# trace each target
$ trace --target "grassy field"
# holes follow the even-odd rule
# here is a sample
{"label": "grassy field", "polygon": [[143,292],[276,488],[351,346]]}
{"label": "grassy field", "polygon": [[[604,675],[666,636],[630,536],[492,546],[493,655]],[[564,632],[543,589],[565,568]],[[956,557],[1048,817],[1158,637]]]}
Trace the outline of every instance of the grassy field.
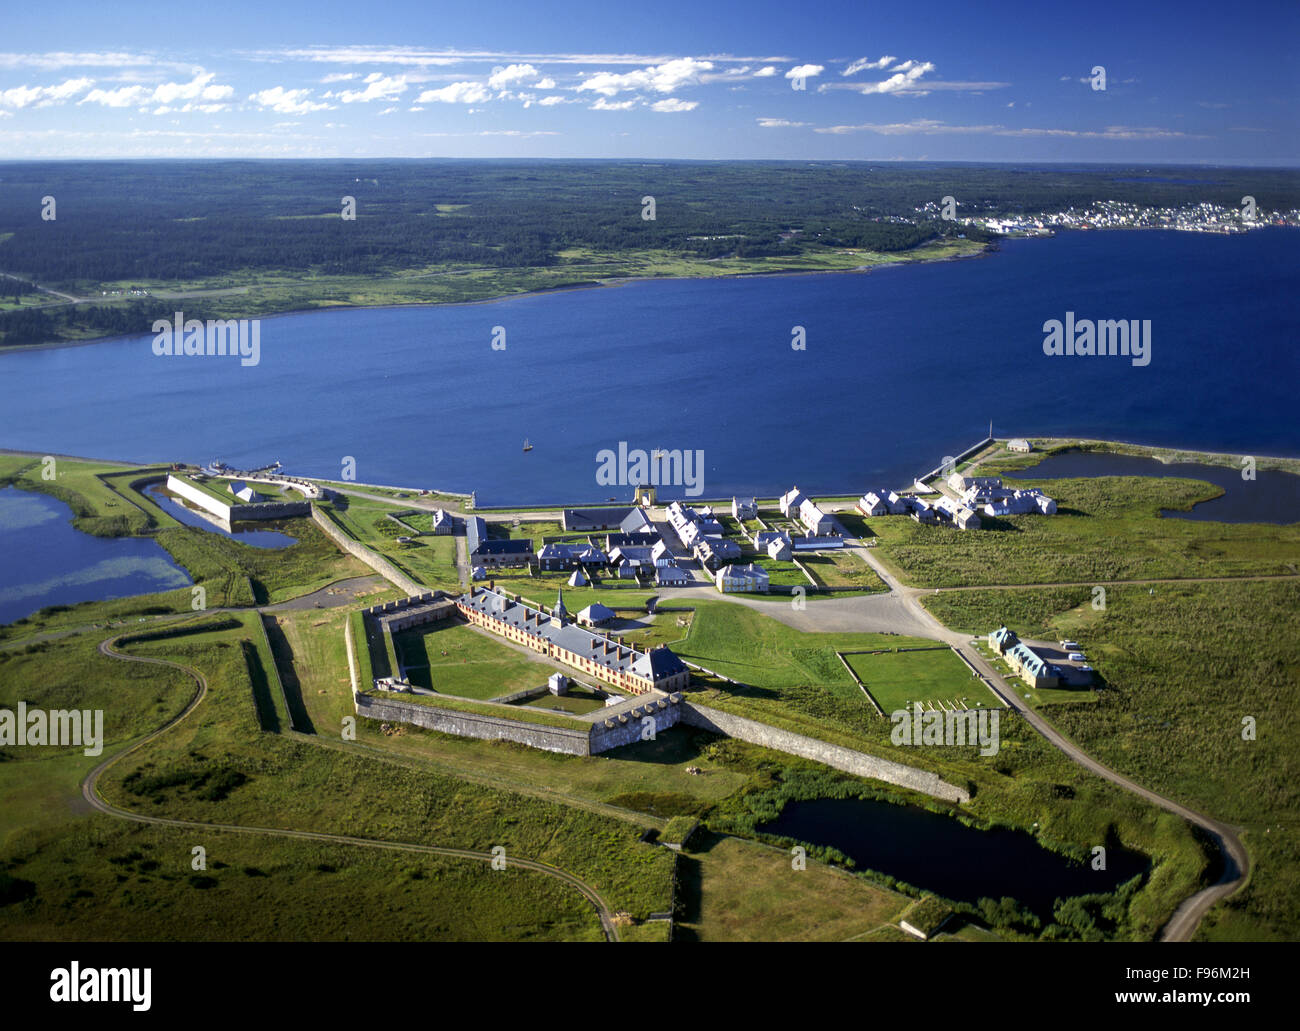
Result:
{"label": "grassy field", "polygon": [[[1092,705],[1055,705],[1049,714],[1053,722],[1098,758],[1152,788],[1247,829],[1246,839],[1257,864],[1247,891],[1217,910],[1202,934],[1209,937],[1250,935],[1291,939],[1300,921],[1300,870],[1294,814],[1300,806],[1300,765],[1289,734],[1300,693],[1300,583],[1273,582],[1166,585],[1109,589],[1105,611],[1094,610],[1089,600],[1064,591],[956,592],[926,597],[928,608],[950,625],[974,631],[1005,611],[1007,594],[1015,594],[1023,636],[1079,640],[1108,685]],[[1243,717],[1256,720],[1256,740],[1242,740]]]}
{"label": "grassy field", "polygon": [[[104,775],[103,792],[121,804],[144,811],[196,819],[325,830],[338,833],[447,845],[484,851],[499,843],[511,853],[554,863],[598,884],[614,907],[641,914],[665,908],[672,863],[657,850],[638,843],[636,829],[627,824],[467,784],[439,774],[381,761],[368,751],[350,748],[325,726],[318,726],[319,742],[258,733],[246,667],[235,645],[248,631],[229,630],[178,641],[142,643],[131,650],[141,654],[161,654],[200,666],[208,676],[210,690],[201,712]],[[222,798],[196,786],[215,782],[234,785]],[[519,922],[527,923],[527,911],[519,912]],[[485,865],[480,876],[494,875]]]}
{"label": "grassy field", "polygon": [[798,556],[801,561],[820,585],[839,592],[858,591],[871,593],[884,592],[888,590],[875,571],[853,552],[846,551],[830,552]]}
{"label": "grassy field", "polygon": [[412,683],[445,694],[472,699],[487,700],[545,684],[548,677],[560,667],[539,657],[535,659],[470,626],[458,624],[430,629],[421,628],[403,631],[393,636],[401,661]]}
{"label": "grassy field", "polygon": [[409,511],[398,504],[391,505],[359,498],[346,498],[321,505],[348,534],[387,559],[412,579],[431,588],[455,591],[459,589],[459,578],[456,566],[456,537],[449,535],[416,537],[408,542],[398,542],[396,537],[408,534],[399,524],[388,518],[388,514]]}
{"label": "grassy field", "polygon": [[950,649],[944,647],[935,650],[896,652],[844,654],[844,658],[883,710],[888,714],[919,702],[930,707],[945,703],[962,707],[997,706],[999,701]]}
{"label": "grassy field", "polygon": [[793,871],[789,852],[737,838],[704,834],[701,842],[681,858],[679,873],[682,895],[682,913],[678,925],[678,938],[687,941],[840,941],[862,934],[891,921],[912,901],[906,897],[810,859],[805,870]]}
{"label": "grassy field", "polygon": [[1017,481],[1019,486],[1039,486],[1058,501],[1057,516],[1026,515],[984,520],[985,530],[957,533],[945,527],[927,527],[901,516],[872,517],[864,525],[881,540],[876,554],[908,584],[924,587],[1007,584],[1040,584],[1138,579],[1292,574],[1300,558],[1300,525],[1229,524],[1159,517],[1159,509],[1187,510],[1196,501],[1218,495],[1220,489],[1202,481],[1130,477]]}

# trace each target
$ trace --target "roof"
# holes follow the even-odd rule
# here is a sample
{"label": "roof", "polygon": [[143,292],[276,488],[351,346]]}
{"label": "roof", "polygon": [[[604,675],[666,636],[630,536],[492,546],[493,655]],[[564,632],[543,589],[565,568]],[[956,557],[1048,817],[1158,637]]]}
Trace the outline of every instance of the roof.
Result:
{"label": "roof", "polygon": [[533,554],[533,542],[529,539],[496,540],[488,539],[486,522],[480,517],[475,516],[466,518],[467,551],[470,556],[477,555]]}
{"label": "roof", "polygon": [[581,610],[578,615],[579,620],[584,621],[597,622],[603,622],[610,619],[615,618],[616,614],[612,609],[600,603],[594,603]]}
{"label": "roof", "polygon": [[653,523],[640,507],[635,507],[620,522],[620,528],[624,533],[653,532]]}
{"label": "roof", "polygon": [[679,658],[664,646],[645,653],[572,623],[562,624],[548,614],[517,601],[502,592],[488,589],[478,589],[458,596],[457,602],[473,610],[529,634],[537,635],[551,644],[588,659],[611,673],[628,672],[654,680],[688,670]]}

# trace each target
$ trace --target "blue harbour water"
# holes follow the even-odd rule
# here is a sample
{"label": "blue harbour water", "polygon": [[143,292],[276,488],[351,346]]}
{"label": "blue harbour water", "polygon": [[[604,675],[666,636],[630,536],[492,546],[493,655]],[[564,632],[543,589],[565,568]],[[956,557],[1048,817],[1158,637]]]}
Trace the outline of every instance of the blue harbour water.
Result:
{"label": "blue harbour water", "polygon": [[[262,320],[260,364],[246,368],[230,357],[156,357],[148,334],[83,346],[0,354],[0,447],[129,460],[222,460],[242,468],[279,459],[293,473],[339,479],[345,457],[355,458],[357,480],[477,492],[480,505],[630,497],[630,487],[597,484],[597,453],[626,440],[630,448],[703,451],[704,495],[773,494],[794,484],[824,494],[903,483],[984,436],[991,420],[998,435],[1074,435],[1205,450],[1288,456],[1300,455],[1300,408],[1294,404],[1300,273],[1300,230],[1268,229],[1234,236],[1151,231],[1085,232],[1003,243],[999,252],[977,259],[882,269],[869,273],[640,282],[467,305],[314,312]],[[1123,357],[1044,356],[1042,324],[1069,311],[1081,319],[1144,319],[1152,322],[1152,360],[1145,368]],[[806,327],[807,350],[791,349],[793,326]],[[490,347],[494,326],[506,329],[505,350]]]}

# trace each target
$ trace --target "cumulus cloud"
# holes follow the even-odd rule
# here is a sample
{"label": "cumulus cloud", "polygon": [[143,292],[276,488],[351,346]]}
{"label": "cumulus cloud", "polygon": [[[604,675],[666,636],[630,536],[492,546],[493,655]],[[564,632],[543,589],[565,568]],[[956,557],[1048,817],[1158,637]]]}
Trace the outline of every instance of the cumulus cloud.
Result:
{"label": "cumulus cloud", "polygon": [[590,76],[576,87],[579,92],[592,91],[607,97],[616,96],[619,92],[644,89],[662,93],[671,93],[682,86],[697,82],[700,74],[714,69],[713,63],[692,58],[679,58],[656,65],[624,73],[600,72]]}
{"label": "cumulus cloud", "polygon": [[491,89],[498,90],[508,89],[513,86],[527,83],[538,77],[540,73],[532,64],[523,63],[494,68],[488,79],[488,85]]}
{"label": "cumulus cloud", "polygon": [[697,101],[685,101],[675,98],[670,98],[654,102],[650,105],[651,109],[657,112],[666,113],[689,112],[699,106]]}
{"label": "cumulus cloud", "polygon": [[442,88],[423,91],[417,99],[417,103],[422,104],[434,102],[471,104],[487,101],[492,97],[489,91],[480,83],[469,81],[453,82]]}
{"label": "cumulus cloud", "polygon": [[763,78],[775,76],[778,70],[775,66],[768,65],[761,68],[754,72],[754,78]]}
{"label": "cumulus cloud", "polygon": [[623,111],[628,110],[636,106],[638,102],[635,98],[624,101],[611,101],[602,96],[596,100],[596,102],[590,106],[589,110],[610,111]]}
{"label": "cumulus cloud", "polygon": [[934,70],[935,66],[932,62],[918,62],[909,60],[895,67],[895,72],[886,79],[878,82],[862,84],[859,91],[865,94],[885,94],[907,92],[913,92],[917,87],[919,80],[925,75]]}
{"label": "cumulus cloud", "polygon": [[895,62],[897,58],[886,55],[873,62],[865,57],[853,62],[840,72],[841,76],[850,76],[864,70],[883,70]]}
{"label": "cumulus cloud", "polygon": [[309,89],[286,89],[280,85],[250,94],[248,99],[263,108],[284,114],[301,114],[319,110],[332,109],[330,104],[308,100],[311,92]]}
{"label": "cumulus cloud", "polygon": [[215,73],[197,74],[189,83],[165,83],[156,87],[151,97],[152,102],[163,104],[171,104],[178,100],[188,100],[201,99],[209,102],[225,100],[234,94],[234,88],[227,85],[213,85],[212,81],[215,77]]}
{"label": "cumulus cloud", "polygon": [[813,64],[805,64],[792,67],[785,75],[786,79],[808,78],[818,76],[824,70],[824,66]]}
{"label": "cumulus cloud", "polygon": [[564,98],[559,95],[549,95],[539,100],[538,102],[540,106],[553,106],[564,102]]}
{"label": "cumulus cloud", "polygon": [[137,84],[109,90],[99,89],[94,89],[89,92],[78,102],[79,104],[96,103],[106,107],[121,108],[131,106],[145,100],[149,92],[145,87]]}
{"label": "cumulus cloud", "polygon": [[400,96],[408,87],[407,79],[405,75],[387,76],[375,71],[364,78],[365,89],[347,90],[339,92],[338,98],[342,103],[369,102],[377,100],[390,101]]}
{"label": "cumulus cloud", "polygon": [[87,78],[67,79],[61,84],[50,86],[19,86],[0,91],[0,107],[8,107],[19,109],[31,106],[41,107],[67,100],[93,86],[93,80]]}

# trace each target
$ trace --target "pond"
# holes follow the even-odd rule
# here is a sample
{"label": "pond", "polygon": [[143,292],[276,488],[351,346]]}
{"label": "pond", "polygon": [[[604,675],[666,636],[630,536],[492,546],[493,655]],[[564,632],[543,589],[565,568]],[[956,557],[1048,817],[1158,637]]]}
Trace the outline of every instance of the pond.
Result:
{"label": "pond", "polygon": [[1026,833],[1006,829],[978,830],[948,817],[919,808],[856,798],[790,802],[776,819],[759,827],[763,832],[836,849],[856,862],[858,868],[877,871],[956,901],[975,903],[981,898],[1014,897],[1046,921],[1050,919],[1056,898],[1110,891],[1150,867],[1145,856],[1116,847],[1107,848],[1105,871],[1094,870],[1090,863],[1077,863],[1045,848]]}
{"label": "pond", "polygon": [[47,606],[119,598],[174,589],[193,584],[189,576],[156,541],[146,538],[100,538],[80,532],[70,524],[74,514],[66,504],[48,495],[8,487],[0,489],[0,550],[6,558],[0,565],[0,623],[10,623]]}
{"label": "pond", "polygon": [[1286,524],[1300,520],[1300,476],[1277,470],[1259,470],[1254,480],[1243,480],[1241,465],[1222,466],[1193,463],[1165,464],[1149,457],[1085,451],[1064,451],[1046,457],[1034,466],[1007,474],[1008,478],[1050,479],[1111,476],[1173,477],[1207,481],[1226,490],[1220,497],[1196,504],[1191,511],[1161,510],[1165,517],[1231,523],[1267,523]]}
{"label": "pond", "polygon": [[153,483],[143,489],[149,499],[175,519],[186,525],[211,531],[254,547],[266,549],[281,549],[296,543],[296,538],[278,531],[256,528],[262,524],[243,522],[233,523],[228,530],[214,520],[203,516],[166,490],[162,483]]}

